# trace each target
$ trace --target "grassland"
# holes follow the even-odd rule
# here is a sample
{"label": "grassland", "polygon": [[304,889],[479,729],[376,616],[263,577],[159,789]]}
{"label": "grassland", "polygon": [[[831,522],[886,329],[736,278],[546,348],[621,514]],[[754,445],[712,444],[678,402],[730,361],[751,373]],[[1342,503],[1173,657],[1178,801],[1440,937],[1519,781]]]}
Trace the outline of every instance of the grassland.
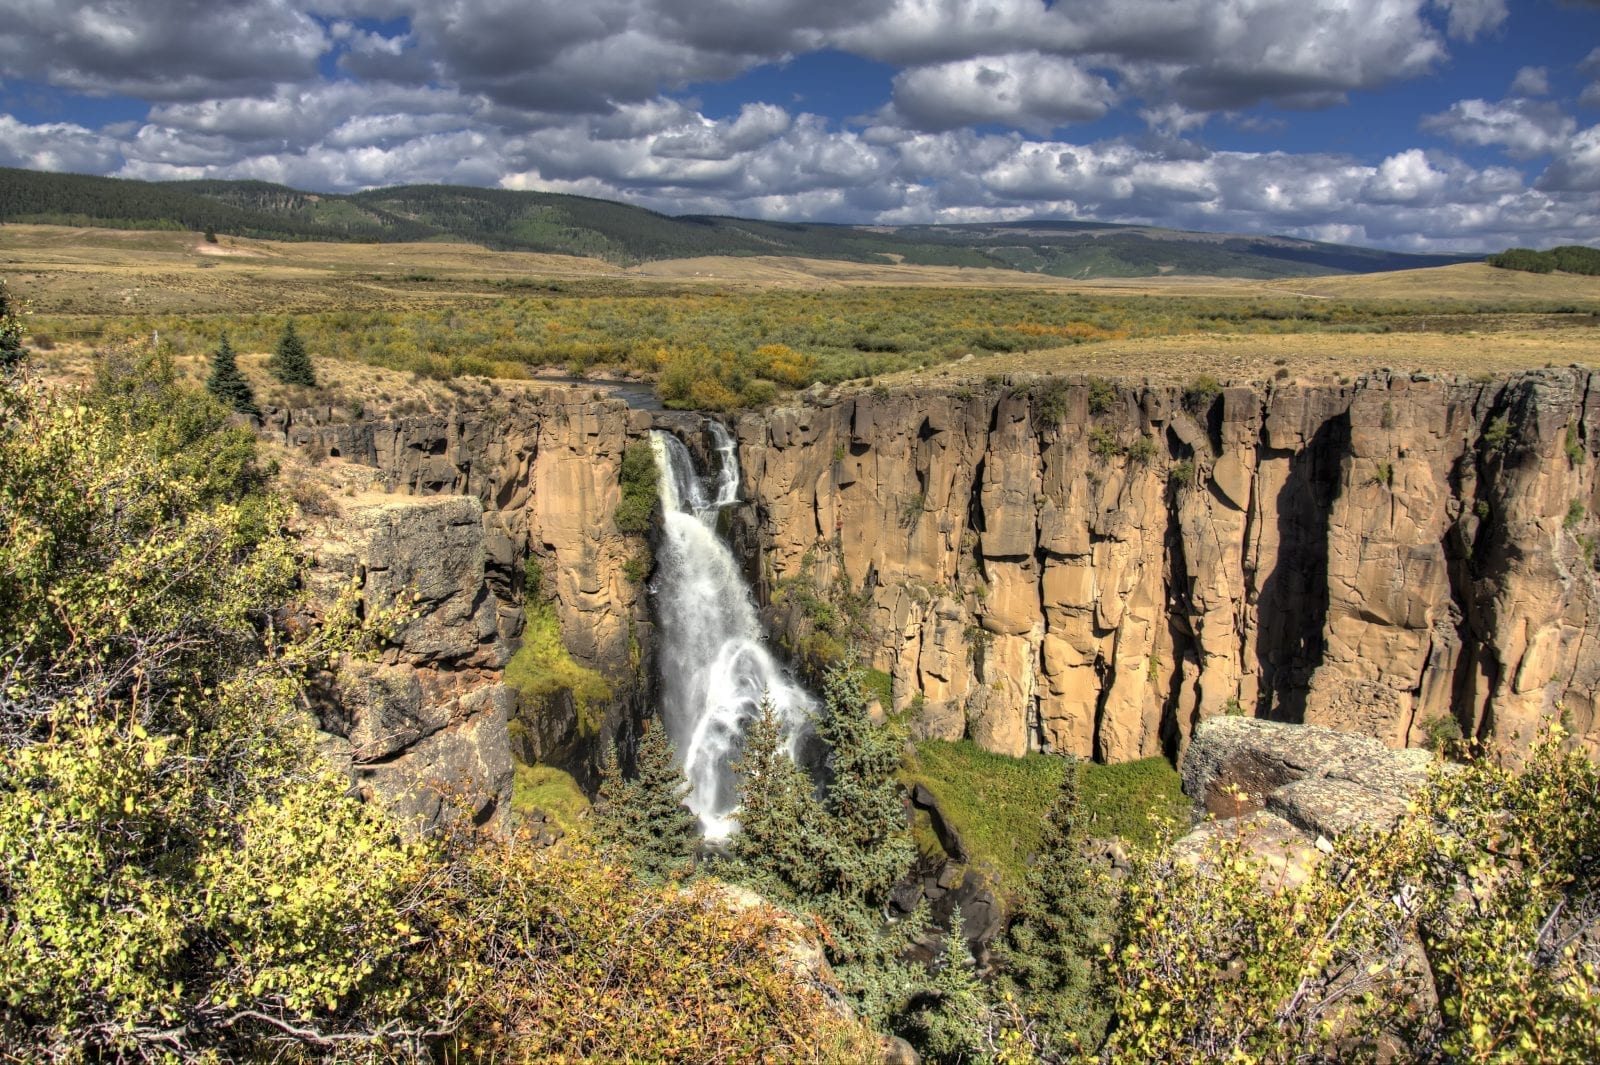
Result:
{"label": "grassland", "polygon": [[[969,741],[950,742],[931,740],[916,744],[916,756],[905,768],[906,781],[923,783],[938,799],[941,811],[955,827],[974,864],[997,876],[1003,885],[1018,885],[1025,875],[1029,856],[1038,850],[1044,818],[1071,763],[1046,754],[1029,754],[1019,760],[988,752]],[[1118,838],[1138,844],[1152,843],[1163,830],[1177,830],[1188,824],[1191,803],[1182,795],[1179,775],[1165,759],[1155,758],[1113,765],[1079,763],[1080,813],[1090,838]]]}
{"label": "grassland", "polygon": [[593,259],[484,249],[462,244],[322,244],[223,239],[213,246],[194,234],[0,225],[0,273],[36,312],[30,325],[39,346],[70,354],[127,336],[157,333],[179,358],[199,358],[225,329],[243,352],[267,352],[289,314],[320,359],[382,368],[428,380],[519,379],[546,367],[570,373],[608,372],[656,381],[668,405],[716,409],[755,405],[816,381],[896,386],[931,376],[957,379],[1012,374],[1090,373],[1125,378],[1185,378],[1203,370],[1225,380],[1332,379],[1380,367],[1474,374],[1553,364],[1600,365],[1600,278],[1520,273],[1472,264],[1386,274],[1264,281],[1186,278],[1071,281],[1001,270],[757,258],[679,260],[626,269]]}

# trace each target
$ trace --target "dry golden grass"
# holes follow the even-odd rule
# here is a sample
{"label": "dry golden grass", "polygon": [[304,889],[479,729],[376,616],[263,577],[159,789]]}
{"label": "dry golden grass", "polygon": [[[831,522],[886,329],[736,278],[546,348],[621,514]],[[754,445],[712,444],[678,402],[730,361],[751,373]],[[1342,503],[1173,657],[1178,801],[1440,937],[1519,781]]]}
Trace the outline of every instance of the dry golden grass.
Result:
{"label": "dry golden grass", "polygon": [[0,227],[0,271],[38,312],[49,314],[129,314],[285,311],[298,312],[354,307],[441,305],[500,298],[505,291],[497,285],[539,279],[584,279],[622,276],[618,267],[590,258],[495,251],[468,244],[347,244],[262,241],[224,236],[214,246],[192,233],[131,231],[35,225],[4,225]]}
{"label": "dry golden grass", "polygon": [[[918,377],[962,379],[999,373],[1088,373],[1131,378],[1184,379],[1203,371],[1224,379],[1337,378],[1380,367],[1475,374],[1566,363],[1600,365],[1600,278],[1526,274],[1474,264],[1394,273],[1271,281],[1178,277],[1078,281],[1003,270],[865,264],[780,257],[699,258],[647,264],[625,270],[594,259],[489,250],[466,244],[339,244],[274,242],[225,237],[213,246],[195,234],[23,225],[0,225],[0,272],[38,313],[64,318],[113,316],[134,325],[138,315],[288,313],[352,309],[398,309],[485,306],[511,295],[537,295],[544,284],[618,283],[654,293],[690,285],[732,289],[955,288],[1077,293],[1106,297],[1195,297],[1220,301],[1351,301],[1407,307],[1409,333],[1196,333],[985,357],[879,378],[903,381]],[[489,387],[468,379],[443,385],[368,366],[320,360],[328,388],[316,402],[401,405],[451,399],[449,393]],[[69,377],[87,373],[87,355],[72,352],[70,326],[61,349],[47,354],[56,372]],[[243,358],[264,403],[310,398],[280,394],[260,369],[264,354]],[[1563,303],[1590,312],[1573,316],[1543,313]],[[1447,314],[1452,304],[1494,308],[1490,312]],[[205,370],[193,359],[185,372],[199,380]],[[504,381],[497,388],[540,387]]]}
{"label": "dry golden grass", "polygon": [[1600,368],[1600,325],[1451,333],[1309,333],[1278,335],[1205,334],[1117,341],[975,359],[970,362],[878,378],[889,383],[926,379],[958,381],[979,379],[992,374],[1092,374],[1110,378],[1184,382],[1204,371],[1223,381],[1258,382],[1271,378],[1315,381],[1353,377],[1377,369],[1465,375],[1496,374],[1546,366],[1576,364]]}

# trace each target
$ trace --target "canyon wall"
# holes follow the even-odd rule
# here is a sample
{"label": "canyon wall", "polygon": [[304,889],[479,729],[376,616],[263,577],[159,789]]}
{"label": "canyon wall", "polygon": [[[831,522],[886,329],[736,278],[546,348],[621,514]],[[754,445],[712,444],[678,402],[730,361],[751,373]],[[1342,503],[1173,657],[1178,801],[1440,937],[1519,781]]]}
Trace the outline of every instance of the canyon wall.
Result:
{"label": "canyon wall", "polygon": [[1594,505],[1597,402],[1587,370],[1538,370],[1495,382],[1382,373],[1346,385],[1281,383],[1191,396],[1171,387],[1114,388],[1084,380],[829,394],[736,420],[766,601],[797,647],[810,623],[802,611],[776,609],[799,582],[813,601],[841,591],[862,606],[873,666],[892,675],[895,709],[911,711],[919,734],[970,738],[995,751],[1053,750],[1113,760],[1179,752],[1198,720],[1230,713],[1325,725],[1408,746],[1454,721],[1466,735],[1525,741],[1544,718],[1559,713],[1591,749],[1600,746]]}
{"label": "canyon wall", "polygon": [[[643,537],[623,535],[614,525],[623,450],[649,429],[650,417],[591,389],[549,389],[474,408],[400,415],[322,408],[268,411],[261,430],[266,438],[294,449],[315,466],[305,477],[329,486],[328,515],[306,539],[327,600],[345,583],[356,580],[369,607],[378,608],[415,589],[421,617],[395,637],[380,666],[345,669],[323,726],[341,740],[330,747],[360,784],[372,777],[380,794],[399,797],[407,812],[436,818],[437,801],[416,798],[416,783],[440,774],[427,748],[411,750],[416,735],[453,752],[443,774],[469,783],[469,789],[508,799],[512,746],[526,759],[559,763],[584,776],[593,770],[595,745],[648,705],[651,638],[643,586],[626,575],[628,562],[647,550]],[[523,727],[507,736],[507,719],[517,714],[517,696],[499,681],[534,601],[552,606],[574,660],[603,674],[616,697],[597,731],[586,731],[571,700],[558,698],[524,715]],[[371,742],[378,722],[385,742]]]}
{"label": "canyon wall", "polygon": [[[1558,713],[1591,749],[1600,748],[1595,506],[1596,400],[1588,372],[1541,370],[1492,381],[1381,373],[1345,385],[1284,383],[1205,394],[1065,379],[853,391],[814,389],[784,405],[734,417],[746,499],[731,527],[782,645],[806,649],[818,605],[845,608],[875,667],[891,675],[894,703],[921,736],[969,737],[996,752],[1059,751],[1111,760],[1180,753],[1199,720],[1230,713],[1335,727],[1405,747],[1454,722],[1463,734],[1516,742]],[[614,527],[623,450],[657,424],[684,436],[703,464],[712,452],[698,416],[649,414],[583,387],[516,396],[488,408],[389,418],[326,410],[273,413],[266,434],[325,463],[370,471],[375,488],[402,495],[474,496],[481,506],[484,597],[469,612],[483,646],[462,659],[417,663],[427,670],[495,669],[517,640],[530,593],[552,604],[576,661],[603,672],[617,693],[601,734],[649,712],[655,643],[644,585],[626,574],[646,545]],[[540,728],[530,754],[582,768],[595,748],[569,712]]]}

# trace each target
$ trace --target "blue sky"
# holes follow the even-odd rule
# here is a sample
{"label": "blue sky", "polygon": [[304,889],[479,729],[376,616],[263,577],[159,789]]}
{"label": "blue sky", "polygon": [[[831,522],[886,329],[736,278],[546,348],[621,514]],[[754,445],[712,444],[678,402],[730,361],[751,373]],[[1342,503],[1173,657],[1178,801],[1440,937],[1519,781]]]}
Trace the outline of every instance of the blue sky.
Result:
{"label": "blue sky", "polygon": [[1234,232],[1287,234],[1410,250],[1482,251],[1515,244],[1600,243],[1600,0],[711,0],[0,0],[0,164],[154,179],[252,177],[324,192],[432,181],[552,190],[615,198],[662,211],[877,223],[1079,218]]}

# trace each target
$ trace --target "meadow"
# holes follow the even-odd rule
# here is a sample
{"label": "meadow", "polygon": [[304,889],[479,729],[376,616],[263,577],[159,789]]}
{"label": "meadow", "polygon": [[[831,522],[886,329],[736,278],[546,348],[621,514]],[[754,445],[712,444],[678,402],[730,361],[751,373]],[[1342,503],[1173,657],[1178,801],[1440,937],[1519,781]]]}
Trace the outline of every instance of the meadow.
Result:
{"label": "meadow", "polygon": [[718,410],[757,405],[817,382],[900,383],[921,375],[1092,372],[1116,376],[1184,376],[1202,369],[1224,378],[1335,377],[1379,366],[1462,372],[1489,372],[1556,362],[1600,363],[1600,278],[1528,274],[1471,264],[1390,274],[1252,281],[1193,279],[1069,282],[1004,271],[750,259],[683,260],[628,270],[580,257],[492,251],[460,244],[366,245],[289,244],[228,238],[210,247],[194,235],[12,225],[0,228],[0,273],[33,308],[28,328],[41,349],[96,347],[126,336],[157,335],[179,358],[203,356],[225,331],[242,353],[268,352],[291,315],[314,355],[438,381],[466,378],[522,379],[546,369],[577,376],[600,373],[653,380],[668,406]]}

